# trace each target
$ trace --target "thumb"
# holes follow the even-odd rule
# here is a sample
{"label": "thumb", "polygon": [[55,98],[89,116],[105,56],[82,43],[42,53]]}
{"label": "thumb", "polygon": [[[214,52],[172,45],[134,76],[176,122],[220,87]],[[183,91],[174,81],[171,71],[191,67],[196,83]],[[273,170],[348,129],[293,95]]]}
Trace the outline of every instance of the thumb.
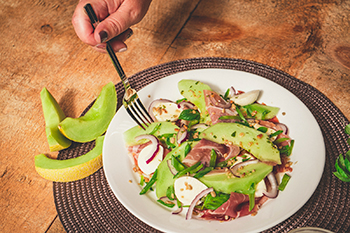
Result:
{"label": "thumb", "polygon": [[142,19],[144,15],[142,11],[137,8],[128,8],[121,6],[115,12],[109,15],[109,16],[99,23],[95,30],[94,35],[96,41],[102,43],[107,41],[119,35],[125,31],[131,26],[137,23]]}

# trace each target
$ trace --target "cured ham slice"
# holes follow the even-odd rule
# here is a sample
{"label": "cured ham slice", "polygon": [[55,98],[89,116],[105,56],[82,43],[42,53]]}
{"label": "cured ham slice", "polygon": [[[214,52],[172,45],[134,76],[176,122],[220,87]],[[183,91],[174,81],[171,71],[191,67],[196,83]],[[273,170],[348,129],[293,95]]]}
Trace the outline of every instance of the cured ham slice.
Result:
{"label": "cured ham slice", "polygon": [[204,90],[203,92],[205,97],[205,101],[207,110],[213,125],[219,122],[235,122],[238,120],[234,119],[226,119],[222,120],[218,118],[225,116],[237,116],[237,111],[231,108],[232,104],[231,104],[227,102],[219,95],[215,92],[208,90]]}
{"label": "cured ham slice", "polygon": [[249,196],[244,194],[232,192],[229,199],[223,204],[215,210],[209,210],[205,211],[201,218],[203,218],[207,220],[227,220],[234,219],[256,213],[263,203],[265,203],[268,199],[268,198],[264,196],[260,198],[255,198],[255,203],[256,203],[254,207],[250,212],[249,209]]}
{"label": "cured ham slice", "polygon": [[223,144],[219,144],[205,139],[201,139],[198,144],[195,145],[186,157],[182,162],[187,166],[191,166],[195,164],[200,160],[203,165],[207,165],[210,163],[211,153],[212,149],[214,149],[218,155],[222,155],[226,153],[227,149],[227,147]]}
{"label": "cured ham slice", "polygon": [[[273,129],[277,131],[279,130],[283,130],[280,126],[273,123],[273,122],[261,120],[260,119],[259,124],[268,128],[269,128]],[[286,134],[282,133],[278,135],[276,139],[277,140],[281,138],[288,138],[288,140],[282,142],[277,145],[281,147],[292,144],[291,143],[291,140],[289,136]]]}
{"label": "cured ham slice", "polygon": [[182,162],[187,166],[191,166],[195,164],[200,161],[203,165],[207,166],[210,162],[211,154],[213,148],[216,152],[218,156],[218,160],[220,161],[236,156],[240,153],[240,149],[239,146],[235,145],[231,145],[227,146],[225,144],[221,144],[205,139],[201,139],[198,144],[195,145],[186,157]]}

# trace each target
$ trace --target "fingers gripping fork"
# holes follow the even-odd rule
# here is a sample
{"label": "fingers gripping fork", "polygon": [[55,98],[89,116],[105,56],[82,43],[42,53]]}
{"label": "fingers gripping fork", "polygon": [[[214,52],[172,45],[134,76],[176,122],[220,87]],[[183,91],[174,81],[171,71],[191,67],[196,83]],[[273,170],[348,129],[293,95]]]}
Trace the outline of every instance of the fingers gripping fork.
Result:
{"label": "fingers gripping fork", "polygon": [[[119,75],[124,86],[125,92],[123,99],[123,104],[127,112],[138,125],[145,130],[145,129],[153,120],[139,98],[137,92],[131,87],[127,78],[109,42],[106,42],[106,49]],[[91,5],[87,3],[84,7],[90,19],[92,27],[94,28],[98,25],[99,21]]]}

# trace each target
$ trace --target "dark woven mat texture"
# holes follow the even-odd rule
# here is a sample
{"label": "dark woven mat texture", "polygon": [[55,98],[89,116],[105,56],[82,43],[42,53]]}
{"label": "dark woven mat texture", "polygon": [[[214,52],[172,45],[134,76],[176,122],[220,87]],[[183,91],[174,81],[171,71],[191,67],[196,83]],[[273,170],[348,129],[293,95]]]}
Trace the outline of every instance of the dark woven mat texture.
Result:
{"label": "dark woven mat texture", "polygon": [[[131,85],[137,90],[157,80],[178,72],[197,69],[212,68],[229,69],[249,72],[266,78],[284,87],[297,96],[311,111],[321,128],[325,140],[326,154],[326,165],[320,183],[315,192],[306,204],[297,212],[286,220],[263,232],[287,232],[296,228],[310,226],[324,228],[336,232],[350,232],[350,185],[339,180],[333,175],[335,160],[340,153],[345,153],[349,148],[346,143],[347,137],[344,131],[344,124],[349,124],[349,122],[338,108],[325,96],[315,88],[283,72],[265,65],[246,60],[214,57],[198,58],[175,61],[153,67],[136,74],[129,78]],[[160,232],[141,221],[134,216],[118,201],[109,187],[102,168],[89,177],[78,181],[65,183],[54,182],[53,191],[57,212],[66,232]],[[94,142],[87,143],[75,143],[68,149],[59,152],[59,159],[73,158],[86,153],[93,148]],[[122,84],[118,83],[116,87],[118,97],[123,96],[124,92]],[[92,102],[82,114],[83,115],[92,106]],[[121,105],[121,98],[118,98],[118,110]]]}

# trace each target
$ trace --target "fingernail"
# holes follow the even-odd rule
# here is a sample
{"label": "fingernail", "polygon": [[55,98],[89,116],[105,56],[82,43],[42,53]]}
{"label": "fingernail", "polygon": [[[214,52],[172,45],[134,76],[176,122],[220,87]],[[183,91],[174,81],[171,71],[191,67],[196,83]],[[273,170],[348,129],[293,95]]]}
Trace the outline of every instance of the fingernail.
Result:
{"label": "fingernail", "polygon": [[130,38],[133,34],[133,30],[130,30],[130,31],[127,35],[125,39],[126,40]]}
{"label": "fingernail", "polygon": [[120,53],[123,52],[127,50],[127,47],[125,47],[120,49],[116,52]]}
{"label": "fingernail", "polygon": [[99,49],[105,49],[106,48],[106,44],[97,44],[95,47]]}
{"label": "fingernail", "polygon": [[99,34],[100,38],[100,42],[102,43],[106,42],[106,41],[108,37],[108,35],[106,31],[101,31]]}

